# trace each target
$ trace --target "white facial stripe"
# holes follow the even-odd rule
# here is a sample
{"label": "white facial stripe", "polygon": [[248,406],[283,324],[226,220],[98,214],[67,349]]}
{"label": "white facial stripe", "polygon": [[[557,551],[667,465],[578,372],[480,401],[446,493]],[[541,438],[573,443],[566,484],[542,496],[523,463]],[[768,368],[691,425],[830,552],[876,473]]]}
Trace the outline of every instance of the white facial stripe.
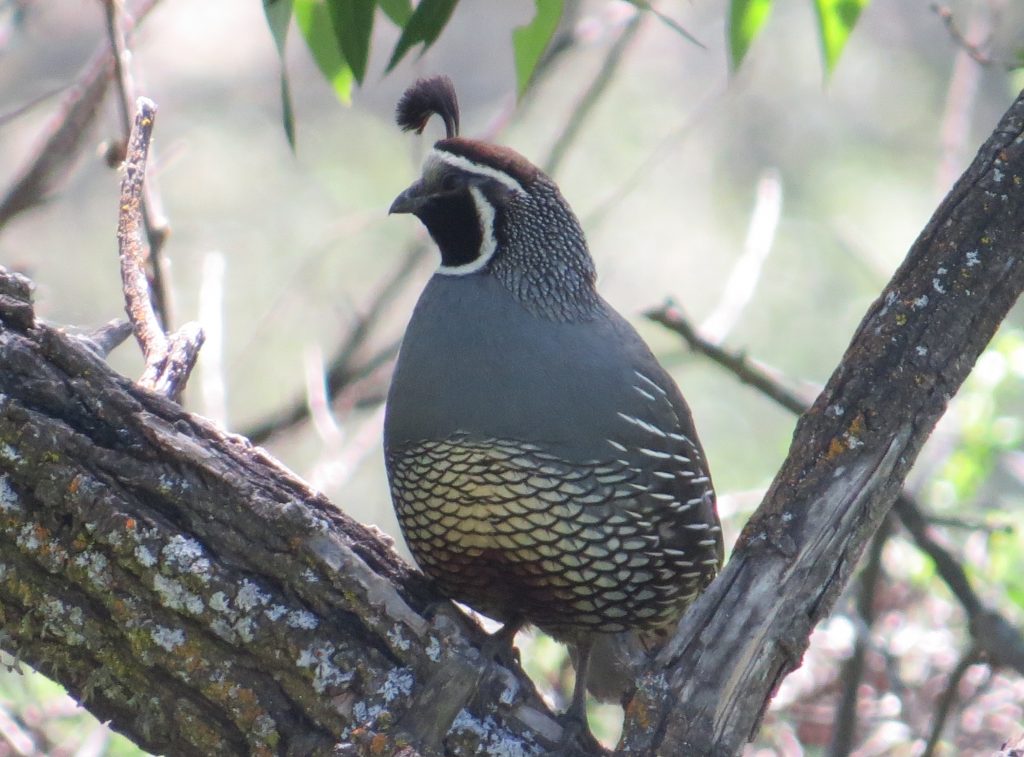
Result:
{"label": "white facial stripe", "polygon": [[495,253],[496,247],[496,242],[494,234],[494,225],[495,213],[493,207],[478,187],[470,186],[469,191],[476,207],[481,226],[481,246],[478,257],[465,264],[454,266],[439,265],[438,273],[449,275],[464,275],[476,272],[483,268]]}
{"label": "white facial stripe", "polygon": [[456,155],[443,150],[433,149],[429,155],[458,169],[496,180],[512,190],[521,193],[526,192],[520,183],[507,174],[485,165],[474,162],[462,156]]}

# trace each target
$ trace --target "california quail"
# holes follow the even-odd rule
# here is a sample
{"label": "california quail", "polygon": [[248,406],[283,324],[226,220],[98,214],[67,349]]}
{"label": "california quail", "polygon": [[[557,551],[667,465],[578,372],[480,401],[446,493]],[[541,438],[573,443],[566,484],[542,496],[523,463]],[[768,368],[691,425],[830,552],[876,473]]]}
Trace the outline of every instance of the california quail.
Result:
{"label": "california quail", "polygon": [[440,248],[441,264],[418,300],[405,335],[387,402],[384,437],[387,472],[398,519],[414,558],[444,594],[504,623],[503,639],[528,622],[578,647],[577,681],[569,713],[585,725],[585,681],[593,635],[662,627],[675,621],[721,568],[723,544],[710,475],[684,398],[634,329],[595,291],[595,270],[579,222],[551,179],[512,149],[458,136],[458,107],[452,83],[445,76],[418,81],[400,99],[396,117],[402,129],[421,131],[432,114],[444,118],[447,134],[427,155],[421,178],[397,197],[389,212],[415,214]]}

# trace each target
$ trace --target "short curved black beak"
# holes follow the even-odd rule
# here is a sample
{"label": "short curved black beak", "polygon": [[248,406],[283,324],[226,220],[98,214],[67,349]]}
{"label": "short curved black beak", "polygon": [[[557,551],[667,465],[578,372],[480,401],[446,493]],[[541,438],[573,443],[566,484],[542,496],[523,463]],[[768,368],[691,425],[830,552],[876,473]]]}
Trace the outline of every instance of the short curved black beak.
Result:
{"label": "short curved black beak", "polygon": [[414,183],[396,197],[389,209],[389,214],[404,213],[415,213],[417,209],[423,205],[426,199],[422,179]]}

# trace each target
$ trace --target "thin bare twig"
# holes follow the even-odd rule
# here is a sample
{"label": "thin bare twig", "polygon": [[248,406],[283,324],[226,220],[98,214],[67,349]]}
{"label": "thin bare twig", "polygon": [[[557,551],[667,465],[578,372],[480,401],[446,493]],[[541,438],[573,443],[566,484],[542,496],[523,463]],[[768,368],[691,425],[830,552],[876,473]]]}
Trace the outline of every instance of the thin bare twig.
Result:
{"label": "thin bare twig", "polygon": [[[895,501],[894,510],[920,550],[931,557],[940,576],[961,604],[967,614],[971,634],[978,649],[996,666],[1009,667],[1024,675],[1024,635],[1002,615],[986,606],[971,585],[963,568],[953,555],[930,536],[926,519],[916,502],[904,492]],[[694,351],[706,356],[783,407],[798,415],[803,413],[810,405],[783,386],[774,378],[744,355],[729,352],[703,338],[672,303],[650,311],[644,315],[680,335]]]}
{"label": "thin bare twig", "polygon": [[576,138],[580,129],[594,107],[611,82],[627,50],[639,31],[643,14],[637,13],[631,18],[610,49],[597,74],[575,107],[566,124],[542,165],[544,172],[553,176],[557,171],[569,148]]}
{"label": "thin bare twig", "polygon": [[133,334],[133,328],[131,323],[122,319],[112,319],[102,326],[91,331],[78,335],[79,338],[87,342],[90,347],[97,353],[104,357]]}
{"label": "thin bare twig", "polygon": [[750,360],[745,354],[728,352],[700,335],[675,304],[670,301],[663,306],[649,310],[644,313],[645,317],[662,325],[681,336],[692,350],[704,355],[727,369],[742,382],[750,385],[786,409],[796,414],[804,412],[811,403],[793,391],[784,387],[779,380],[770,376],[766,369]]}
{"label": "thin bare twig", "polygon": [[[397,352],[399,342],[394,342],[380,349],[361,364],[356,364],[356,358],[365,344],[385,309],[404,288],[419,262],[428,253],[427,243],[416,243],[385,280],[371,300],[364,315],[360,317],[343,342],[336,350],[328,362],[325,375],[328,398],[332,401],[346,385],[372,372],[377,366],[392,359]],[[258,445],[272,436],[293,427],[309,417],[309,408],[305,394],[243,432],[245,436]]]}
{"label": "thin bare twig", "polygon": [[4,125],[15,120],[50,98],[67,90],[70,84],[65,83],[49,89],[37,95],[32,97],[27,101],[0,115],[0,126]]}
{"label": "thin bare twig", "polygon": [[149,295],[149,287],[145,272],[146,254],[142,231],[142,188],[145,177],[145,167],[156,111],[156,104],[145,98],[140,98],[124,165],[118,232],[122,278],[126,296],[126,309],[147,364],[147,373],[167,352],[167,340],[154,311]]}
{"label": "thin bare twig", "polygon": [[204,337],[197,324],[187,324],[169,338],[165,335],[153,309],[148,281],[145,272],[145,244],[142,231],[142,193],[147,155],[157,106],[145,97],[139,99],[124,166],[117,233],[123,286],[126,299],[126,310],[145,358],[146,368],[140,381],[141,385],[172,398],[178,398],[193,367]]}
{"label": "thin bare twig", "polygon": [[[972,117],[981,76],[981,67],[977,64],[976,47],[961,44],[953,62],[940,129],[942,151],[937,176],[938,192],[945,193],[962,171],[966,162],[966,152]],[[972,14],[967,35],[971,39],[987,39],[991,33],[991,15],[978,5]],[[956,32],[949,9],[940,10],[934,3],[932,9],[940,15],[951,34],[956,38]]]}
{"label": "thin bare twig", "polygon": [[934,1],[929,8],[939,17],[954,43],[973,60],[978,64],[985,67],[991,66],[995,61],[985,49],[988,45],[988,39],[980,44],[972,43],[957,27],[952,10],[947,6]]}
{"label": "thin bare twig", "polygon": [[840,678],[843,687],[840,701],[836,708],[835,727],[828,753],[830,757],[843,757],[851,753],[856,732],[858,692],[863,677],[866,654],[870,646],[870,632],[875,620],[874,601],[882,572],[881,561],[883,549],[891,533],[890,519],[888,517],[873,537],[866,562],[861,572],[856,604],[859,621],[853,651],[842,667]]}
{"label": "thin bare twig", "polygon": [[988,523],[982,520],[932,515],[927,518],[930,525],[972,531],[979,531],[987,533],[1010,533],[1014,532],[1014,527],[1010,522],[996,523]]}
{"label": "thin bare twig", "polygon": [[755,293],[764,263],[771,251],[781,212],[783,194],[781,176],[776,168],[768,168],[762,172],[757,184],[755,202],[742,252],[737,259],[723,288],[719,303],[699,328],[710,341],[719,342],[730,332]]}
{"label": "thin bare twig", "polygon": [[[153,300],[154,311],[163,328],[170,329],[172,325],[171,303],[165,267],[161,254],[163,246],[169,234],[169,226],[162,210],[162,204],[154,182],[150,177],[153,172],[148,170],[148,176],[142,187],[142,218],[148,244],[146,251],[146,273]],[[104,0],[108,38],[113,59],[113,71],[123,138],[127,144],[132,127],[132,109],[136,100],[134,86],[129,67],[132,53],[128,50],[121,18],[121,0]],[[154,164],[155,158],[150,149],[147,166]]]}
{"label": "thin bare twig", "polygon": [[[0,229],[14,216],[44,201],[58,186],[80,154],[90,127],[94,122],[110,81],[114,58],[107,43],[96,50],[53,116],[48,121],[39,142],[0,200]],[[135,10],[135,16],[140,21],[160,0],[142,0]]]}
{"label": "thin bare twig", "polygon": [[940,576],[961,603],[968,617],[971,633],[979,652],[983,653],[993,665],[1009,667],[1024,675],[1024,638],[1016,628],[1001,615],[986,607],[973,588],[961,564],[940,544],[932,536],[926,518],[909,497],[901,496],[893,506],[902,523],[914,540],[916,545],[932,559]]}
{"label": "thin bare twig", "polygon": [[199,359],[200,369],[200,391],[205,415],[227,429],[228,421],[225,381],[223,368],[224,332],[223,302],[224,298],[225,257],[220,251],[211,251],[204,256],[199,294],[199,320],[206,335],[206,340]]}
{"label": "thin bare twig", "polygon": [[35,742],[30,733],[23,729],[16,719],[9,714],[4,708],[0,706],[0,739],[12,749],[14,754],[24,757],[35,757],[42,754],[36,747]]}
{"label": "thin bare twig", "polygon": [[728,95],[729,90],[723,91],[717,87],[713,94],[706,97],[688,114],[685,120],[666,133],[643,160],[633,169],[629,175],[593,208],[583,215],[583,225],[590,232],[608,217],[612,209],[616,207],[650,175],[651,169],[664,162],[665,152],[672,148],[700,122],[703,117],[712,111],[712,103],[720,105],[723,97]]}
{"label": "thin bare twig", "polygon": [[976,647],[972,647],[962,656],[951,673],[945,690],[938,703],[932,729],[922,757],[932,757],[936,752],[947,719],[957,698],[959,684],[963,677],[971,666],[979,662],[979,652]]}
{"label": "thin bare twig", "polygon": [[303,358],[307,410],[318,437],[329,450],[337,448],[342,442],[344,435],[331,409],[331,405],[327,390],[324,360],[322,351],[318,345],[312,344],[306,348]]}

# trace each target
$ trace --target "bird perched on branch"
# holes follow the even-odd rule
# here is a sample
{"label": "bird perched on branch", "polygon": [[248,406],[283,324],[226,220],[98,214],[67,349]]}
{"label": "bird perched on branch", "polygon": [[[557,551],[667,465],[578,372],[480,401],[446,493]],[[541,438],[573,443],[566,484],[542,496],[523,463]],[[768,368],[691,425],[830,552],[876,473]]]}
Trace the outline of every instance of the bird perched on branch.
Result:
{"label": "bird perched on branch", "polygon": [[421,132],[433,114],[442,117],[447,133],[427,155],[420,178],[396,198],[389,211],[416,215],[440,249],[441,263],[418,301],[405,335],[388,398],[385,425],[386,466],[398,520],[415,560],[445,595],[505,624],[498,637],[510,643],[517,629],[528,622],[577,648],[577,679],[568,716],[586,729],[585,694],[591,647],[600,635],[631,631],[646,632],[672,625],[719,571],[724,550],[712,483],[687,405],[677,387],[630,324],[596,293],[594,265],[578,220],[552,179],[512,149],[458,136],[459,112],[454,88],[446,76],[417,81],[400,99],[396,120],[403,129]]}

